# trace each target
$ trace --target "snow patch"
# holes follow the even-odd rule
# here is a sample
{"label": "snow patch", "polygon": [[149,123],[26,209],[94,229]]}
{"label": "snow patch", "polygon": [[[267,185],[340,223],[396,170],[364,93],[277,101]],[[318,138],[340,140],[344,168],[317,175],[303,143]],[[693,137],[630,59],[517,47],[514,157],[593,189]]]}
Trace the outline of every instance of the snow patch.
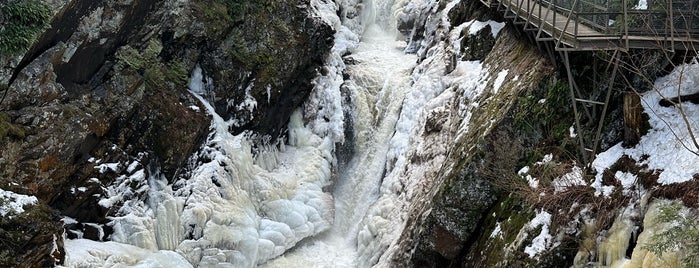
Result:
{"label": "snow patch", "polygon": [[569,137],[572,138],[576,138],[577,136],[577,134],[575,130],[575,126],[574,125],[571,125],[570,129],[569,127]]}
{"label": "snow patch", "polygon": [[99,172],[103,174],[104,173],[108,171],[117,172],[120,166],[120,163],[105,163],[94,167],[94,168],[99,170]]}
{"label": "snow patch", "polygon": [[493,87],[493,94],[497,94],[497,93],[504,82],[506,77],[508,73],[508,70],[506,69],[504,70],[499,72],[494,82]]}
{"label": "snow patch", "polygon": [[648,5],[647,0],[639,0],[637,4],[633,7],[632,8],[632,9],[639,10],[646,10],[648,9]]}
{"label": "snow patch", "polygon": [[635,185],[637,180],[637,176],[633,174],[626,172],[617,171],[615,174],[615,178],[620,182],[623,188],[623,192],[624,194],[628,194],[629,190]]}
{"label": "snow patch", "polygon": [[493,239],[497,238],[501,238],[502,239],[503,237],[501,229],[501,223],[499,222],[497,222],[495,227],[493,231],[490,235],[489,238]]}
{"label": "snow patch", "polygon": [[598,195],[608,195],[612,189],[608,186],[603,186],[601,181],[603,171],[610,167],[622,157],[626,155],[637,161],[639,165],[647,165],[649,170],[662,170],[657,181],[663,185],[685,182],[693,179],[694,174],[699,173],[699,158],[696,154],[699,150],[694,147],[692,138],[688,129],[695,133],[699,133],[699,121],[692,119],[699,118],[699,106],[688,102],[680,104],[689,121],[685,122],[678,107],[661,107],[658,102],[665,97],[670,98],[680,95],[696,93],[699,88],[699,65],[696,60],[692,63],[678,66],[672,73],[655,81],[654,90],[643,93],[641,98],[645,113],[649,115],[651,128],[647,134],[643,136],[634,148],[623,148],[620,143],[597,155],[592,165],[597,170],[597,175],[592,185]]}
{"label": "snow patch", "polygon": [[38,204],[38,199],[33,196],[18,194],[11,191],[7,191],[0,188],[0,216],[5,217],[11,218],[16,215],[20,214],[24,212],[24,206],[29,206]]}
{"label": "snow patch", "polygon": [[575,166],[572,169],[572,171],[564,175],[553,180],[552,183],[554,187],[554,192],[560,192],[565,190],[570,187],[575,186],[583,186],[588,185],[583,178],[582,168]]}
{"label": "snow patch", "polygon": [[469,33],[470,35],[474,35],[476,34],[485,27],[489,25],[491,28],[491,34],[493,38],[496,38],[500,31],[505,27],[505,23],[503,22],[498,22],[491,20],[487,21],[483,21],[473,20],[471,25],[469,28]]}
{"label": "snow patch", "polygon": [[524,252],[529,255],[530,258],[533,258],[537,255],[544,251],[552,245],[553,237],[549,234],[549,229],[551,222],[551,214],[544,211],[539,211],[533,220],[527,224],[526,229],[533,230],[541,226],[541,230],[539,234],[534,238],[531,245],[525,247]]}

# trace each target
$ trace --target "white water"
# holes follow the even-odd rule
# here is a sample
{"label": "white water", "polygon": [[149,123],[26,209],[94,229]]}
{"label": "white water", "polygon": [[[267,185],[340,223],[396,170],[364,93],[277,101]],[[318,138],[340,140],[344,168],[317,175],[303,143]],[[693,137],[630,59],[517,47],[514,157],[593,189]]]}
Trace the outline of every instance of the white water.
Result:
{"label": "white water", "polygon": [[393,1],[383,1],[365,10],[364,19],[368,20],[360,42],[350,56],[356,63],[345,68],[350,77],[344,84],[349,89],[353,102],[353,126],[345,126],[354,128],[354,153],[345,170],[341,170],[333,192],[335,203],[335,216],[334,225],[327,233],[264,265],[266,267],[357,267],[357,235],[359,226],[369,207],[378,197],[390,143],[405,95],[410,87],[410,74],[416,62],[416,56],[403,53],[406,42],[396,40],[395,24],[383,19],[386,12],[390,11]]}

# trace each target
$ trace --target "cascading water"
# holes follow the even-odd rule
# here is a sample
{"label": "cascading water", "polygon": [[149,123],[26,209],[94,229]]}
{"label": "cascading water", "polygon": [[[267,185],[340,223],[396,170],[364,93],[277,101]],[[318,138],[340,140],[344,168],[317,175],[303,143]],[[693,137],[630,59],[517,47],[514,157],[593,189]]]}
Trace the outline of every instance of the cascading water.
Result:
{"label": "cascading water", "polygon": [[350,56],[344,57],[352,63],[345,69],[350,78],[343,83],[353,102],[352,117],[352,126],[354,135],[352,155],[344,170],[338,170],[339,178],[334,187],[335,213],[334,224],[328,232],[277,259],[266,264],[267,267],[356,267],[356,251],[359,226],[369,207],[378,197],[381,179],[384,175],[389,146],[405,95],[410,86],[410,74],[416,62],[416,56],[403,53],[406,43],[402,41],[396,41],[395,20],[389,16],[394,1],[368,1],[363,10],[364,29],[361,40]]}
{"label": "cascading water", "polygon": [[[349,267],[388,266],[390,255],[404,225],[411,202],[422,202],[430,197],[413,198],[416,192],[421,192],[440,169],[447,152],[446,145],[422,144],[419,130],[429,112],[451,110],[451,100],[462,96],[473,99],[482,93],[488,75],[478,62],[458,62],[451,73],[445,68],[454,58],[451,52],[472,21],[450,29],[446,16],[434,16],[428,26],[431,31],[443,30],[428,37],[449,42],[423,52],[425,59],[417,66],[417,56],[404,53],[406,42],[398,41],[397,18],[406,15],[405,5],[431,10],[438,2],[394,0],[338,1],[311,0],[310,10],[336,30],[334,47],[326,59],[323,74],[314,80],[314,89],[305,105],[292,115],[288,128],[288,144],[267,145],[257,144],[245,133],[234,136],[227,131],[236,118],[224,121],[207,102],[215,86],[198,67],[191,77],[190,90],[197,94],[212,118],[211,132],[204,146],[191,160],[191,174],[176,180],[172,185],[155,173],[147,175],[134,169],[107,187],[110,195],[99,203],[105,207],[124,202],[109,224],[115,230],[108,243],[80,240],[66,241],[68,266],[100,267],[123,263],[149,267],[160,259],[176,255],[180,257],[167,266],[232,267]],[[416,150],[429,152],[431,161],[413,166],[406,156]],[[476,106],[465,106],[454,114],[460,118],[470,118],[469,110]],[[334,147],[346,139],[347,156]],[[441,131],[445,143],[453,139],[449,131]],[[142,197],[133,197],[132,186],[137,185]],[[458,4],[459,0],[447,3],[444,13]],[[343,107],[343,99],[351,102]],[[130,167],[137,164],[122,163]]]}

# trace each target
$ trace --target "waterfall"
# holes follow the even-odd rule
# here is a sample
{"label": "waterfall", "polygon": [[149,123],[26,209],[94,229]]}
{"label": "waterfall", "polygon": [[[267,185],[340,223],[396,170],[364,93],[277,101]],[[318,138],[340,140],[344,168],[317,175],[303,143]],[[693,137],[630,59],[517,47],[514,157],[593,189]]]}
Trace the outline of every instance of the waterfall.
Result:
{"label": "waterfall", "polygon": [[[116,231],[108,244],[78,240],[67,244],[67,266],[99,267],[114,263],[148,266],[155,259],[178,253],[183,257],[175,260],[180,266],[216,267],[220,266],[249,267],[260,265],[270,267],[357,267],[358,231],[371,205],[378,199],[391,144],[403,103],[411,83],[410,75],[416,61],[416,56],[403,53],[406,42],[397,41],[394,1],[372,0],[364,2],[361,17],[343,21],[337,17],[338,5],[334,2],[312,0],[312,7],[319,16],[336,29],[335,44],[327,59],[324,74],[314,80],[314,90],[305,104],[292,115],[288,127],[288,144],[254,144],[247,134],[232,135],[228,130],[235,120],[224,120],[209,103],[216,85],[197,67],[191,75],[190,90],[202,103],[212,118],[211,132],[200,152],[191,158],[191,174],[171,184],[157,172],[137,177],[123,177],[118,185],[107,186],[115,195],[101,203],[106,207],[123,200],[122,189],[136,182],[144,185],[138,190],[148,193],[120,208],[110,224]],[[353,145],[347,163],[337,174],[335,182],[331,182],[331,169],[337,158],[334,154],[335,144],[343,142]],[[344,97],[351,98],[351,107],[342,107]],[[353,137],[344,137],[344,128],[351,128]],[[345,120],[344,115],[351,116],[352,120]]]}
{"label": "waterfall", "polygon": [[[361,41],[345,59],[352,63],[345,67],[345,74],[349,77],[344,83],[345,91],[353,101],[350,112],[352,124],[344,127],[352,128],[353,140],[347,142],[353,146],[349,160],[342,170],[338,170],[339,176],[334,188],[335,213],[334,224],[328,232],[302,245],[281,257],[266,264],[267,267],[299,267],[303,266],[322,267],[357,267],[357,236],[360,224],[370,206],[377,200],[382,177],[384,176],[389,145],[399,116],[404,97],[410,86],[410,74],[416,62],[416,56],[403,53],[406,43],[402,41],[396,41],[397,32],[392,14],[393,1],[371,0],[364,3],[361,18],[364,30],[361,36]],[[345,44],[345,40],[336,40],[336,46]]]}

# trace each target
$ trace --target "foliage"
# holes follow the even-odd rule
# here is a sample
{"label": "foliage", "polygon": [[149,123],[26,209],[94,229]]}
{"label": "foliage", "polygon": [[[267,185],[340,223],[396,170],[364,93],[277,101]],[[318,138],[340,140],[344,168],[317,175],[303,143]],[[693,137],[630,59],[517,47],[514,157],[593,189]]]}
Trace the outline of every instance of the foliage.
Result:
{"label": "foliage", "polygon": [[276,10],[278,3],[273,0],[258,0],[254,1],[240,0],[196,0],[193,3],[194,16],[200,21],[204,23],[208,35],[214,37],[219,37],[227,33],[232,25],[243,23],[246,18],[252,20],[258,20],[264,17],[259,15],[266,14],[271,14]]}
{"label": "foliage", "polygon": [[668,224],[672,227],[664,231],[656,234],[651,237],[652,242],[644,247],[658,256],[671,251],[680,251],[686,253],[681,257],[685,267],[699,267],[699,220],[695,216],[688,212],[682,210],[683,206],[677,202],[670,205],[661,207],[659,215],[656,220],[656,224]]}
{"label": "foliage", "polygon": [[18,53],[28,48],[36,38],[37,34],[47,25],[51,15],[51,11],[49,7],[41,1],[34,0],[30,1],[20,1],[7,4],[0,7],[0,43],[0,55],[10,55]]}
{"label": "foliage", "polygon": [[[515,125],[519,128],[525,127],[528,123],[533,128],[533,124],[542,125],[547,129],[551,129],[557,121],[556,119],[569,110],[568,106],[568,87],[565,81],[554,79],[551,81],[544,81],[538,90],[539,94],[535,93],[519,97],[518,102],[518,113],[514,115]],[[537,97],[542,95],[546,97],[541,98]]]}
{"label": "foliage", "polygon": [[179,88],[186,86],[188,77],[188,73],[183,63],[179,61],[175,61],[168,63],[163,63],[159,56],[163,48],[161,43],[156,40],[151,40],[148,46],[145,50],[141,51],[131,47],[127,46],[121,49],[116,55],[119,62],[129,68],[142,74],[145,80],[146,88],[148,89],[161,87],[165,85],[169,85]]}
{"label": "foliage", "polygon": [[[484,245],[484,247],[471,247],[465,258],[469,262],[476,260],[481,260],[484,262],[479,265],[471,265],[475,267],[517,267],[518,264],[525,267],[529,264],[526,256],[520,248],[515,248],[511,247],[515,241],[520,231],[535,215],[531,207],[524,205],[525,203],[513,194],[508,194],[499,196],[497,205],[493,206],[488,212],[483,215],[489,215],[483,219],[483,223],[484,231],[478,234],[476,245]],[[502,258],[511,254],[516,254],[517,257],[510,256],[507,258]],[[499,232],[494,231],[499,228]]]}

